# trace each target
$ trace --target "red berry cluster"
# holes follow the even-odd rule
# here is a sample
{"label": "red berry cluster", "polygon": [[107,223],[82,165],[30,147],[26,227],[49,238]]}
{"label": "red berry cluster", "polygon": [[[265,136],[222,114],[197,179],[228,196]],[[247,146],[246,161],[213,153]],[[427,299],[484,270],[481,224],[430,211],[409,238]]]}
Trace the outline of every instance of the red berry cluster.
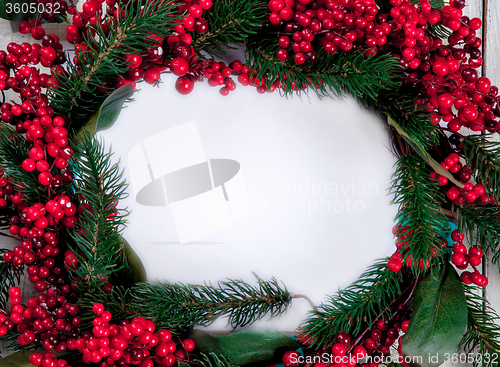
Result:
{"label": "red berry cluster", "polygon": [[37,353],[30,354],[29,360],[32,365],[39,367],[39,366],[44,367],[66,367],[64,366],[70,367],[65,360],[61,359],[57,359],[56,355],[50,352],[42,353]]}
{"label": "red berry cluster", "polygon": [[460,277],[463,283],[468,284],[473,284],[484,287],[488,284],[488,278],[477,270],[477,267],[481,264],[483,255],[482,247],[478,245],[474,245],[467,250],[466,246],[462,243],[465,237],[463,233],[458,230],[454,230],[451,235],[452,239],[456,242],[453,244],[452,251],[451,261],[458,269],[463,270],[467,269],[469,265],[475,270],[472,273],[468,271],[463,271]]}
{"label": "red berry cluster", "polygon": [[77,333],[81,325],[78,317],[79,307],[69,302],[67,297],[63,295],[59,295],[55,289],[48,290],[46,294],[41,294],[35,298],[28,299],[26,307],[21,304],[21,290],[17,287],[12,287],[9,291],[9,301],[11,310],[10,314],[0,315],[0,320],[4,319],[3,325],[0,329],[0,333],[5,334],[6,331],[13,330],[15,327],[19,334],[17,341],[22,346],[41,344],[44,349],[48,351],[54,350],[58,352],[64,352],[67,348],[67,341],[68,335]]}
{"label": "red berry cluster", "polygon": [[[386,320],[380,319],[371,330],[369,330],[356,340],[352,341],[351,335],[345,332],[341,332],[336,335],[331,350],[331,354],[329,359],[332,363],[331,366],[337,366],[352,367],[356,366],[371,367],[376,367],[382,364],[383,358],[390,353],[390,348],[400,337],[400,332],[405,333],[408,327],[409,321],[407,320],[400,322],[394,321],[390,322]],[[282,357],[282,361],[285,367],[298,367],[302,365],[300,355],[297,351],[290,350],[284,353]],[[311,341],[299,333],[299,340],[303,343],[305,347],[309,346]],[[366,356],[370,356],[371,364],[360,364],[359,360],[361,360]],[[322,363],[315,363],[313,367],[328,367],[328,364]],[[324,359],[324,353],[320,356]]]}
{"label": "red berry cluster", "polygon": [[[410,248],[410,242],[409,238],[413,231],[410,227],[397,224],[393,227],[392,231],[393,235],[397,237],[395,243],[397,251],[392,254],[387,266],[390,271],[397,272],[401,270],[403,263],[405,263],[408,267],[412,267],[414,261],[412,256],[407,256],[405,261],[404,253]],[[448,245],[446,239],[442,238],[437,238],[436,243],[438,248],[444,248]],[[425,269],[429,268],[430,264],[429,260],[420,259],[420,263],[419,265],[421,269]],[[430,248],[431,253],[430,258],[436,257],[438,255],[438,251],[434,248]]]}
{"label": "red berry cluster", "polygon": [[379,9],[374,0],[332,0],[324,1],[298,0],[269,0],[268,7],[270,11],[269,21],[278,28],[278,33],[283,35],[277,40],[280,48],[277,52],[277,58],[282,61],[287,61],[291,57],[290,50],[293,54],[293,60],[297,65],[316,62],[317,54],[320,49],[327,54],[332,54],[338,51],[347,52],[360,47],[370,47],[369,53],[374,52],[376,46],[383,46],[387,41],[387,34],[391,33],[391,28],[387,21],[387,17],[377,17]]}
{"label": "red berry cluster", "polygon": [[[451,153],[441,164],[442,167],[454,175],[459,180],[464,183],[464,187],[460,188],[454,185],[448,188],[445,195],[455,204],[459,206],[465,203],[472,203],[477,201],[483,204],[489,203],[491,201],[490,197],[486,194],[486,188],[481,184],[474,185],[473,183],[469,182],[472,177],[470,168],[461,164],[459,155],[455,153]],[[447,177],[432,171],[430,180],[433,182],[437,182],[442,186],[448,185],[449,182]]]}
{"label": "red berry cluster", "polygon": [[111,324],[112,313],[105,310],[102,304],[93,304],[93,311],[96,316],[92,322],[93,326],[92,333],[84,332],[79,338],[73,337],[67,340],[68,349],[77,351],[83,355],[82,360],[85,364],[99,363],[103,366],[139,365],[141,367],[152,367],[156,366],[167,367],[175,365],[177,359],[188,360],[188,353],[194,350],[195,344],[190,338],[180,341],[181,349],[172,339],[172,335],[167,329],[161,329],[155,333],[155,324],[138,316],[131,321],[123,321],[119,325]]}

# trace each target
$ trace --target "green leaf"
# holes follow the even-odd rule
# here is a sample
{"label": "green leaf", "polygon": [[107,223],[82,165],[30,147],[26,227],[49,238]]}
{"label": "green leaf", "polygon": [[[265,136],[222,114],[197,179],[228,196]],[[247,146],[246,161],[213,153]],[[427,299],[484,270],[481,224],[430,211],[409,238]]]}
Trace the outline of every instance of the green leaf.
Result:
{"label": "green leaf", "polygon": [[142,282],[147,282],[147,277],[145,268],[140,258],[127,241],[122,237],[122,241],[124,246],[124,251],[129,267],[131,270],[132,276],[135,283]]}
{"label": "green leaf", "polygon": [[436,367],[444,362],[446,353],[452,354],[456,352],[466,329],[468,314],[464,287],[453,267],[448,262],[439,273],[429,275],[418,283],[413,300],[414,305],[408,329],[402,340],[402,349],[404,357],[413,362],[409,366]]}
{"label": "green leaf", "polygon": [[[47,351],[43,349],[38,349],[36,350],[31,350],[22,352],[18,352],[10,355],[6,357],[0,359],[0,367],[34,367],[29,361],[30,355],[37,352],[44,353]],[[58,358],[68,353],[54,353]]]}
{"label": "green leaf", "polygon": [[236,332],[232,334],[224,336],[214,336],[200,330],[193,330],[190,337],[195,343],[200,352],[206,354],[213,353],[222,355],[234,364],[241,365],[266,361],[270,360],[278,348],[286,348],[291,350],[299,348],[301,345],[298,341],[292,338],[273,330],[247,330]]}
{"label": "green leaf", "polygon": [[451,173],[446,170],[435,160],[431,156],[426,150],[421,148],[403,129],[400,125],[395,122],[389,115],[388,118],[388,124],[396,128],[397,132],[402,136],[421,158],[425,161],[439,174],[446,177],[458,187],[463,188],[464,184],[456,180]]}
{"label": "green leaf", "polygon": [[84,126],[78,133],[75,139],[76,142],[81,142],[86,133],[92,136],[97,132],[109,129],[116,121],[123,107],[123,105],[134,93],[134,88],[129,84],[127,84],[117,89],[106,98],[99,109]]}
{"label": "green leaf", "polygon": [[[33,19],[37,17],[37,5],[34,1],[28,0],[0,0],[0,18],[2,18],[11,21],[15,21],[19,22],[28,20],[29,18]],[[30,8],[30,4],[34,4]]]}

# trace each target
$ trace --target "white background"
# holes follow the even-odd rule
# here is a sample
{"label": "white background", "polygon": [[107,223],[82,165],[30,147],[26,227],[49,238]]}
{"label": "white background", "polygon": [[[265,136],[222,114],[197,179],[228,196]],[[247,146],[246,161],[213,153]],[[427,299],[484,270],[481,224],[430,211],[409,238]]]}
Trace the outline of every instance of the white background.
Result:
{"label": "white background", "polygon": [[[175,77],[164,74],[160,88],[139,84],[141,91],[135,94],[135,101],[125,108],[114,126],[101,134],[122,162],[128,178],[127,156],[131,148],[144,139],[165,129],[195,120],[207,158],[224,158],[239,161],[244,178],[249,206],[248,213],[242,220],[226,230],[196,242],[180,245],[169,207],[148,207],[137,204],[132,195],[119,205],[131,208],[130,223],[124,235],[145,263],[149,280],[162,279],[192,283],[238,278],[254,283],[253,271],[265,280],[274,277],[284,282],[291,292],[306,294],[318,305],[326,294],[331,294],[351,283],[376,259],[390,255],[395,249],[391,230],[397,207],[389,205],[388,189],[395,159],[390,151],[387,135],[383,122],[370,112],[361,109],[353,99],[333,100],[328,98],[321,101],[314,96],[287,99],[276,93],[259,95],[254,88],[240,86],[226,98],[219,95],[218,89],[199,82],[189,96],[181,96],[173,87]],[[259,326],[291,331],[296,328],[310,307],[304,300],[296,300],[286,317]],[[221,328],[225,323],[217,323],[213,328]]]}

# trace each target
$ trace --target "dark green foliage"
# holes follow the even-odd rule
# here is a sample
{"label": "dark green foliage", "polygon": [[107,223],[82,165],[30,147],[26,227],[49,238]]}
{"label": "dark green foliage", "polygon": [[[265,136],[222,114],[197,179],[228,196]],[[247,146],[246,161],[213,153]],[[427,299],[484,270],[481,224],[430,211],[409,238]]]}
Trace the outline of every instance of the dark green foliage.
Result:
{"label": "dark green foliage", "polygon": [[203,35],[193,34],[193,41],[192,45],[198,52],[203,51],[207,52],[211,57],[221,57],[228,49],[245,42],[249,36],[255,34],[262,26],[266,22],[269,15],[267,5],[269,1],[261,0],[242,0],[237,2],[230,0],[215,0],[211,9],[207,12],[206,19],[209,25],[209,31]]}
{"label": "dark green foliage", "polygon": [[165,282],[161,284],[138,283],[127,290],[115,286],[113,293],[107,296],[103,293],[87,294],[82,295],[81,303],[85,306],[84,320],[89,320],[91,316],[90,310],[92,304],[96,301],[102,302],[112,313],[116,319],[130,319],[140,315],[155,322],[157,328],[166,328],[177,334],[197,325],[204,326],[209,325],[219,317],[227,316],[229,325],[233,327],[248,325],[266,316],[275,317],[285,312],[291,301],[291,295],[285,288],[283,289],[275,279],[266,282],[257,277],[257,286],[253,286],[240,280],[229,280],[212,285],[196,285]]}
{"label": "dark green foliage", "polygon": [[493,253],[493,263],[498,263],[500,259],[500,249],[498,245],[500,241],[500,208],[495,206],[480,204],[466,204],[460,209],[459,224],[459,228],[466,233],[471,244],[477,244],[482,246],[486,249],[486,253]]}
{"label": "dark green foliage", "polygon": [[465,158],[468,166],[470,167],[476,182],[483,184],[486,189],[488,194],[493,196],[497,201],[500,200],[500,143],[492,140],[493,134],[487,135],[474,135],[466,136],[463,141],[463,146]]}
{"label": "dark green foliage", "polygon": [[[233,327],[249,325],[267,315],[274,317],[283,313],[291,302],[291,296],[286,287],[282,289],[276,279],[266,282],[257,277],[257,286],[253,286],[241,280],[231,280],[218,282],[215,286],[211,285],[188,285],[165,282],[159,285],[142,285],[133,287],[131,291],[132,300],[141,314],[150,318],[157,318],[161,322],[170,322],[174,319],[179,328],[185,328],[195,325],[208,325],[221,316],[227,316],[229,325]],[[157,304],[158,308],[152,309],[148,302]]]}
{"label": "dark green foliage", "polygon": [[76,278],[81,292],[92,292],[109,281],[108,277],[119,271],[120,284],[127,284],[127,278],[130,276],[128,266],[123,249],[123,242],[120,234],[126,222],[125,217],[128,213],[124,210],[114,208],[117,202],[126,196],[125,191],[127,186],[122,178],[123,173],[117,164],[111,163],[112,155],[111,151],[106,152],[102,142],[87,136],[75,150],[74,164],[75,170],[78,174],[74,181],[76,193],[93,210],[86,210],[79,218],[77,226],[70,233],[74,243],[69,246],[78,257],[79,265],[72,273],[72,277]]}
{"label": "dark green foliage", "polygon": [[190,367],[194,365],[196,366],[211,367],[236,367],[236,365],[226,359],[224,356],[213,353],[203,354],[198,358],[191,361],[185,360],[179,361],[179,367]]}
{"label": "dark green foliage", "polygon": [[195,342],[197,350],[205,354],[214,353],[225,357],[232,362],[238,365],[251,365],[269,362],[279,349],[284,350],[295,350],[303,346],[298,340],[274,330],[266,329],[243,330],[232,333],[229,335],[212,335],[200,329],[193,329],[187,336]]}
{"label": "dark green foliage", "polygon": [[47,187],[40,184],[38,180],[38,171],[28,172],[22,168],[22,163],[29,155],[29,151],[32,146],[27,141],[24,137],[16,133],[10,132],[11,133],[3,132],[0,135],[0,165],[6,176],[12,180],[15,185],[15,189],[23,194],[25,200],[30,203],[34,203],[38,201],[42,201],[47,197],[48,191]]}
{"label": "dark green foliage", "polygon": [[466,332],[461,342],[461,348],[464,348],[465,352],[475,354],[474,362],[472,365],[476,366],[480,365],[482,360],[482,367],[498,366],[498,357],[500,354],[500,326],[497,324],[500,319],[497,314],[485,298],[476,294],[482,290],[477,287],[469,286],[465,286],[468,310],[468,323]]}
{"label": "dark green foliage", "polygon": [[414,143],[422,149],[428,150],[435,146],[444,136],[441,130],[435,125],[429,123],[431,116],[425,109],[415,105],[414,102],[415,97],[410,88],[400,86],[399,88],[393,89],[379,94],[377,98],[366,98],[360,101],[363,105],[371,108],[387,115],[397,122]]}
{"label": "dark green foliage", "polygon": [[269,85],[278,78],[285,94],[289,95],[295,92],[299,93],[304,89],[309,88],[320,97],[330,96],[339,98],[347,94],[351,94],[358,98],[375,98],[384,90],[396,87],[398,83],[397,79],[400,74],[400,67],[396,60],[387,56],[366,57],[362,52],[356,52],[346,53],[340,52],[330,55],[319,52],[317,59],[314,63],[300,66],[291,61],[284,62],[277,59],[276,53],[279,49],[276,39],[279,35],[275,32],[269,32],[251,37],[247,43],[246,56],[247,63],[259,71],[259,77],[265,77]]}
{"label": "dark green foliage", "polygon": [[4,262],[3,258],[3,254],[8,250],[4,249],[0,249],[0,309],[6,310],[8,303],[8,292],[10,288],[19,284],[20,280],[20,276],[21,272],[13,270],[11,264]]}
{"label": "dark green foliage", "polygon": [[401,272],[395,273],[388,270],[386,266],[389,259],[383,259],[368,268],[366,272],[361,275],[359,279],[333,296],[328,296],[327,300],[318,306],[318,311],[311,311],[311,315],[305,321],[302,330],[310,339],[314,347],[325,347],[335,336],[339,331],[345,331],[355,335],[361,331],[363,326],[369,325],[379,317],[383,318],[389,316],[391,312],[390,305],[402,292],[403,278]]}
{"label": "dark green foliage", "polygon": [[457,350],[466,329],[467,321],[467,305],[463,285],[453,265],[446,263],[440,272],[432,273],[418,281],[412,300],[412,312],[408,328],[401,340],[402,352],[404,357],[410,360],[424,356],[437,356],[436,360],[423,360],[422,367],[436,367],[444,363],[447,355],[452,355]]}
{"label": "dark green foliage", "polygon": [[[124,12],[124,16],[118,18],[117,24],[110,26],[111,31],[107,35],[98,22],[95,28],[95,36],[90,35],[90,26],[86,39],[87,50],[76,55],[80,68],[68,62],[68,75],[54,74],[57,84],[49,90],[49,96],[56,113],[60,114],[70,121],[70,130],[76,133],[99,108],[104,100],[113,90],[118,76],[123,74],[129,69],[125,64],[125,55],[142,53],[151,43],[152,31],[155,35],[164,37],[168,36],[179,18],[175,13],[177,9],[176,5],[162,0],[152,0],[145,3],[138,1],[123,2],[123,7],[118,9],[117,14]],[[111,17],[107,20],[114,23]]]}
{"label": "dark green foliage", "polygon": [[432,183],[429,179],[430,170],[426,163],[418,156],[402,156],[397,163],[390,191],[394,196],[393,203],[399,206],[395,222],[405,227],[399,232],[399,236],[406,235],[408,243],[400,251],[406,263],[410,265],[415,275],[419,272],[423,264],[434,268],[440,265],[440,255],[443,251],[439,238],[445,238],[449,228],[446,216],[440,212],[442,195],[437,183]]}

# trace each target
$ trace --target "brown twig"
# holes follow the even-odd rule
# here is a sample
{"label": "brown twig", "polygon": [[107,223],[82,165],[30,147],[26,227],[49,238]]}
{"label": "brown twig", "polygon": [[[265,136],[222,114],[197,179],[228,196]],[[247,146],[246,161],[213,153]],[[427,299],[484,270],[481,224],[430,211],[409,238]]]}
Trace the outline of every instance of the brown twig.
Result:
{"label": "brown twig", "polygon": [[302,298],[307,300],[313,309],[313,310],[317,312],[318,310],[316,306],[313,303],[310,298],[305,295],[301,294],[296,294],[292,293],[290,294],[292,299]]}

